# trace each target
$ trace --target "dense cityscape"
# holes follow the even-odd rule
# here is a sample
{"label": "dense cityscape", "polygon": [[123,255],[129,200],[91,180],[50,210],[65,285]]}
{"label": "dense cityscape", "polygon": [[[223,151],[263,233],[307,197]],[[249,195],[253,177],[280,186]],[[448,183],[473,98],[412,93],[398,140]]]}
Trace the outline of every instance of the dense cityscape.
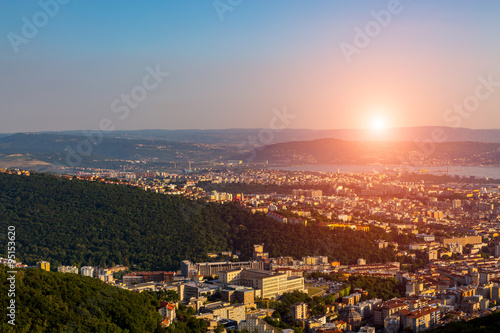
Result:
{"label": "dense cityscape", "polygon": [[[179,320],[176,311],[180,305],[194,309],[193,317],[206,321],[207,329],[268,330],[273,332],[283,328],[275,323],[277,319],[290,330],[318,333],[342,331],[371,332],[382,327],[387,333],[407,329],[414,332],[437,327],[453,321],[468,320],[493,313],[500,298],[500,247],[498,229],[500,213],[500,195],[497,181],[484,178],[435,175],[390,170],[386,173],[311,173],[229,166],[225,169],[177,173],[150,172],[140,174],[95,172],[86,174],[56,176],[80,181],[107,183],[111,186],[133,186],[158,195],[182,196],[197,201],[216,202],[222,204],[237,203],[241,209],[256,214],[265,214],[268,218],[283,224],[330,229],[350,229],[358,233],[371,233],[373,229],[382,230],[394,240],[376,239],[373,244],[380,250],[389,249],[395,261],[372,262],[360,257],[354,264],[342,258],[310,255],[300,258],[290,256],[272,257],[265,250],[273,244],[253,244],[251,261],[239,261],[240,252],[205,253],[212,261],[195,263],[184,259],[176,271],[134,271],[131,267],[53,266],[47,261],[37,262],[36,267],[43,270],[79,274],[95,278],[117,287],[133,291],[166,293],[172,297],[157,309],[163,318],[162,326],[167,327]],[[362,288],[353,288],[365,278],[390,281],[398,297],[377,292],[368,284]],[[318,308],[306,301],[289,304],[284,316],[280,316],[280,298],[298,292],[322,305]],[[1,170],[6,173],[29,177],[31,172],[19,170]],[[259,193],[238,192],[246,187],[256,189]],[[215,186],[233,191],[203,190]],[[29,267],[18,262],[15,267]],[[2,263],[9,264],[9,259],[2,259]],[[271,308],[264,306],[269,300]]]}

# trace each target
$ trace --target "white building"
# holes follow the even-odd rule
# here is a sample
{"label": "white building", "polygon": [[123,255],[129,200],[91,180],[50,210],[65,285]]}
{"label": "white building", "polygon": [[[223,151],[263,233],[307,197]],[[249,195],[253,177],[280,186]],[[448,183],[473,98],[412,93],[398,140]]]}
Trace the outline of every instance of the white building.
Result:
{"label": "white building", "polygon": [[84,266],[80,268],[80,274],[85,276],[94,277],[95,275],[95,268],[90,266]]}
{"label": "white building", "polygon": [[69,273],[78,274],[78,268],[75,266],[58,266],[57,271],[63,273]]}

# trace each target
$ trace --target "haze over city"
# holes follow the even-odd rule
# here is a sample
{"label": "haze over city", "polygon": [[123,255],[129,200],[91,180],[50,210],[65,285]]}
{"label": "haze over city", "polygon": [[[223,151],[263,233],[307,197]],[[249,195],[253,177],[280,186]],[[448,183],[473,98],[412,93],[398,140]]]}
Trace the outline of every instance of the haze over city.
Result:
{"label": "haze over city", "polygon": [[[1,60],[0,105],[0,133],[99,129],[102,119],[110,119],[116,130],[137,129],[185,129],[268,128],[275,108],[285,109],[295,117],[286,128],[333,129],[379,129],[414,126],[445,126],[487,129],[500,127],[500,77],[500,3],[493,1],[472,2],[468,1],[310,1],[280,0],[274,1],[172,1],[141,2],[59,1],[57,7],[45,8],[39,2],[11,1],[0,3]],[[137,97],[127,103],[122,96],[132,93]],[[469,102],[468,111],[453,107]]]}

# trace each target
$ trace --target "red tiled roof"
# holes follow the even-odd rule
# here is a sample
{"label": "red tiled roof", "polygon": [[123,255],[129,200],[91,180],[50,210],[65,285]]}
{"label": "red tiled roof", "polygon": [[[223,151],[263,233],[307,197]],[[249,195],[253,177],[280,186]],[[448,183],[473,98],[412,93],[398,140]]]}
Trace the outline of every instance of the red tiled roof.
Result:
{"label": "red tiled roof", "polygon": [[425,308],[411,312],[412,313],[406,316],[408,317],[415,318],[419,318],[426,315],[430,314],[439,310],[438,308],[428,307],[430,308]]}

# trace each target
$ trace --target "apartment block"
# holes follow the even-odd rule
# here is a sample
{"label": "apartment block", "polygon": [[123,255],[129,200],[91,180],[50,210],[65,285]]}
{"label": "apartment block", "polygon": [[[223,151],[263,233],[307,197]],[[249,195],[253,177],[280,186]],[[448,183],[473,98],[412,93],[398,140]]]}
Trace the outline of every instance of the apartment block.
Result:
{"label": "apartment block", "polygon": [[374,319],[374,323],[376,326],[380,326],[384,325],[384,319],[404,309],[409,309],[409,305],[403,302],[399,301],[387,301],[387,302],[376,304],[373,311]]}
{"label": "apartment block", "polygon": [[414,333],[421,332],[429,329],[435,326],[438,322],[440,318],[440,309],[433,307],[425,307],[419,310],[409,311],[402,311],[402,318],[403,327],[410,327]]}
{"label": "apartment block", "polygon": [[294,321],[300,320],[303,319],[307,319],[307,313],[308,307],[306,303],[302,302],[301,303],[297,303],[292,305],[291,308],[291,315]]}
{"label": "apartment block", "polygon": [[57,271],[63,273],[69,273],[78,274],[78,268],[75,266],[58,266]]}
{"label": "apartment block", "polygon": [[380,299],[371,299],[366,301],[357,303],[358,304],[354,305],[354,309],[362,316],[362,319],[365,319],[369,317],[373,314],[373,308],[374,308],[376,304],[380,303],[383,301]]}
{"label": "apartment block", "polygon": [[175,305],[171,303],[166,303],[168,304],[161,304],[161,306],[159,310],[158,310],[160,314],[163,318],[168,318],[168,319],[171,323],[176,317],[176,309]]}
{"label": "apartment block", "polygon": [[50,271],[50,262],[44,261],[39,261],[41,262],[37,262],[36,265],[37,268],[40,269],[47,271]]}
{"label": "apartment block", "polygon": [[95,277],[95,268],[90,266],[82,266],[80,269],[80,274],[85,276],[94,277]]}
{"label": "apartment block", "polygon": [[361,298],[361,294],[359,293],[355,293],[350,295],[342,297],[342,303],[346,304],[353,305],[359,302],[360,298]]}

